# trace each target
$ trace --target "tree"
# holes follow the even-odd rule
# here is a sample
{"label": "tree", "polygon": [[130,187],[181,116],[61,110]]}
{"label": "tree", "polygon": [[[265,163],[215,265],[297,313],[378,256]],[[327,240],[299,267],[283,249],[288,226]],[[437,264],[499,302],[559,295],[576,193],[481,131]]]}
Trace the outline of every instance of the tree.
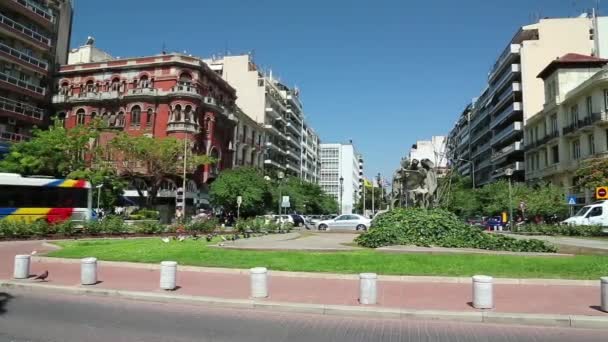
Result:
{"label": "tree", "polygon": [[[99,198],[100,200],[99,207],[108,209],[118,205],[118,199],[122,196],[127,185],[126,181],[118,176],[116,172],[113,168],[101,166],[103,167],[95,167],[71,172],[67,178],[78,179],[85,179],[89,181],[94,188],[93,197],[93,206],[97,207],[97,191],[101,191]],[[100,189],[96,188],[101,185]]]}
{"label": "tree", "polygon": [[[144,136],[131,136],[121,132],[109,142],[109,147],[113,149],[115,162],[120,175],[132,183],[136,188],[140,197],[145,200],[146,206],[150,207],[154,204],[162,182],[168,177],[183,177],[184,141],[171,137],[160,139]],[[186,172],[192,174],[200,167],[214,162],[213,158],[206,155],[194,155],[188,148],[186,162]],[[147,189],[140,188],[136,179],[144,179],[148,181]],[[147,190],[147,194],[142,193]]]}
{"label": "tree", "polygon": [[541,184],[532,188],[525,200],[527,216],[534,216],[538,215],[546,217],[555,215],[559,217],[563,217],[567,215],[569,210],[566,201],[564,190],[560,187],[550,184]]}
{"label": "tree", "polygon": [[278,207],[278,202],[280,201],[279,194],[290,197],[290,207],[288,211],[304,214],[329,214],[338,212],[338,205],[336,200],[331,196],[326,194],[319,185],[302,180],[296,177],[291,177],[284,180],[279,184],[277,182],[272,192],[273,197],[273,201]]}
{"label": "tree", "polygon": [[211,184],[210,191],[210,195],[211,201],[214,205],[223,207],[227,211],[237,212],[237,196],[242,196],[242,203],[240,209],[241,216],[251,216],[265,213],[271,204],[272,200],[269,190],[269,181],[266,181],[262,172],[256,169],[247,167],[243,167],[235,169],[222,171],[218,178]]}
{"label": "tree", "polygon": [[458,175],[454,175],[440,180],[442,182],[451,182],[445,186],[449,187],[449,191],[446,191],[441,197],[439,206],[454,213],[459,217],[466,218],[482,214],[482,207],[478,197],[479,197],[478,191],[472,188],[471,178],[467,177],[463,177]]}
{"label": "tree", "polygon": [[585,161],[579,168],[576,172],[578,179],[577,185],[587,189],[594,189],[597,187],[604,186],[608,185],[608,159],[604,158],[596,158]]}
{"label": "tree", "polygon": [[67,130],[57,121],[53,126],[46,130],[34,129],[32,140],[12,144],[9,152],[0,163],[0,171],[5,172],[12,172],[24,175],[46,175],[60,178],[64,178],[72,172],[85,169],[89,161],[84,157],[94,158],[98,153],[98,148],[94,143],[99,135],[98,126],[80,126]]}
{"label": "tree", "polygon": [[[364,186],[365,196],[365,206],[366,210],[372,210],[372,193],[373,195],[373,204],[375,210],[382,210],[386,209],[389,205],[389,201],[387,193],[385,187],[380,187]],[[359,212],[363,212],[363,193],[360,198],[357,202],[355,206],[355,210]]]}

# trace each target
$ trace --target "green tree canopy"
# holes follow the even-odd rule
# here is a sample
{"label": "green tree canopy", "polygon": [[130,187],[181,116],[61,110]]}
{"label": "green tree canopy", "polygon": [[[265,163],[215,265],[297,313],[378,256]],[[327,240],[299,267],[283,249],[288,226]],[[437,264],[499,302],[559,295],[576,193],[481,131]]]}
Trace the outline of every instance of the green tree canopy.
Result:
{"label": "green tree canopy", "polygon": [[578,185],[584,188],[590,189],[594,189],[601,186],[608,186],[608,159],[604,158],[596,158],[585,161],[579,168],[576,173],[576,175],[578,178]]}
{"label": "green tree canopy", "polygon": [[243,167],[235,169],[222,171],[218,178],[211,184],[210,191],[210,195],[211,201],[214,205],[223,207],[225,210],[237,212],[237,197],[242,195],[242,202],[240,210],[242,216],[250,216],[265,213],[271,205],[272,198],[269,191],[269,181],[266,181],[262,172],[256,169],[247,167]]}

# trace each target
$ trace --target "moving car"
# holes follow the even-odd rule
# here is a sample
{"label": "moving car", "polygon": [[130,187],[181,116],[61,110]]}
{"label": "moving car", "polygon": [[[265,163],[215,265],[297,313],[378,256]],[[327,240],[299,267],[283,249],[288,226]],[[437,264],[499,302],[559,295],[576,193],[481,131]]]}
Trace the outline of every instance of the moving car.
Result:
{"label": "moving car", "polygon": [[324,220],[317,223],[316,227],[320,230],[339,229],[350,229],[361,230],[365,231],[370,227],[371,223],[371,219],[365,217],[361,215],[355,214],[344,214],[337,217],[333,219]]}
{"label": "moving car", "polygon": [[597,225],[607,227],[608,225],[608,201],[599,201],[589,205],[583,207],[573,216],[561,222],[565,224],[578,225]]}

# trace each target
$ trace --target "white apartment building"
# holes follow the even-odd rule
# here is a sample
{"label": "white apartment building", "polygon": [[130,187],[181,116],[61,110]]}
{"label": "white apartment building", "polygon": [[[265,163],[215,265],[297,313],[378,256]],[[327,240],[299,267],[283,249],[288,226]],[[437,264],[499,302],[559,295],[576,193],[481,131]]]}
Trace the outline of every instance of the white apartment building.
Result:
{"label": "white apartment building", "polygon": [[440,175],[444,173],[448,166],[448,162],[446,154],[446,136],[434,136],[429,140],[419,140],[412,146],[408,155],[409,160],[416,159],[420,161],[423,159],[428,159],[432,161]]}
{"label": "white apartment building", "polygon": [[304,116],[302,104],[299,98],[299,90],[295,88],[289,88],[272,76],[272,72],[266,73],[262,72],[252,60],[250,55],[237,55],[217,58],[205,59],[206,64],[237,90],[237,104],[245,114],[263,126],[266,130],[265,140],[263,144],[265,148],[264,159],[264,168],[271,172],[282,171],[289,175],[300,177],[302,170],[302,135],[304,124]]}
{"label": "white apartment building", "polygon": [[321,164],[319,157],[319,148],[320,140],[318,136],[311,127],[304,123],[302,131],[302,140],[301,149],[302,153],[301,158],[301,178],[306,181],[317,184],[319,181],[320,168]]}
{"label": "white apartment building", "polygon": [[567,193],[577,196],[577,204],[584,204],[592,201],[593,190],[579,188],[576,183],[576,172],[584,161],[591,158],[606,158],[608,154],[608,86],[608,60],[595,57],[575,54],[568,54],[552,62],[539,74],[539,78],[544,80],[545,96],[544,108],[528,120],[525,133],[526,149],[526,178],[528,182],[548,181],[555,185],[564,187]]}
{"label": "white apartment building", "polygon": [[321,164],[319,184],[326,193],[332,195],[339,202],[340,208],[340,214],[348,214],[353,213],[356,204],[360,197],[360,186],[363,175],[362,164],[362,158],[351,142],[350,144],[330,143],[321,143],[319,153]]}
{"label": "white apartment building", "polygon": [[240,108],[236,107],[234,114],[238,123],[234,126],[234,137],[231,148],[234,151],[232,163],[233,167],[248,166],[262,169],[264,166],[264,155],[259,152],[264,150],[263,146],[266,138],[266,135],[264,127],[245,114]]}

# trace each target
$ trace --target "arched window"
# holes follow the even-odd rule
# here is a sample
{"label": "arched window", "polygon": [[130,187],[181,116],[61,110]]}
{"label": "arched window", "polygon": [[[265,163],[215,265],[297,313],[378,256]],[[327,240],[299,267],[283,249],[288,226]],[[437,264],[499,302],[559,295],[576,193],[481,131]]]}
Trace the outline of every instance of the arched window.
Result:
{"label": "arched window", "polygon": [[137,106],[133,106],[131,110],[130,122],[130,126],[132,127],[136,127],[140,126],[141,118],[141,109],[140,107],[136,105]]}
{"label": "arched window", "polygon": [[120,79],[118,78],[114,78],[111,83],[111,91],[118,91],[120,87]]}
{"label": "arched window", "polygon": [[125,120],[123,111],[119,112],[116,118],[116,126],[119,127],[124,127]]}
{"label": "arched window", "polygon": [[192,76],[188,73],[182,73],[179,78],[179,82],[183,84],[187,84],[189,85],[192,81]]}
{"label": "arched window", "polygon": [[60,87],[60,94],[63,95],[68,95],[69,89],[69,83],[66,81],[62,83]]}
{"label": "arched window", "polygon": [[149,87],[149,83],[148,76],[143,74],[140,80],[140,84],[141,88],[147,88]]}
{"label": "arched window", "polygon": [[93,92],[94,90],[94,84],[93,80],[90,80],[86,82],[86,92]]}
{"label": "arched window", "polygon": [[83,125],[85,122],[85,110],[81,108],[76,113],[76,121],[77,125]]}
{"label": "arched window", "polygon": [[193,108],[189,105],[188,104],[185,108],[184,113],[184,121],[189,122],[191,121],[192,109]]}
{"label": "arched window", "polygon": [[176,105],[174,111],[174,121],[181,121],[181,105]]}
{"label": "arched window", "polygon": [[147,111],[146,120],[146,126],[148,126],[148,127],[152,125],[153,117],[153,111],[150,107]]}

